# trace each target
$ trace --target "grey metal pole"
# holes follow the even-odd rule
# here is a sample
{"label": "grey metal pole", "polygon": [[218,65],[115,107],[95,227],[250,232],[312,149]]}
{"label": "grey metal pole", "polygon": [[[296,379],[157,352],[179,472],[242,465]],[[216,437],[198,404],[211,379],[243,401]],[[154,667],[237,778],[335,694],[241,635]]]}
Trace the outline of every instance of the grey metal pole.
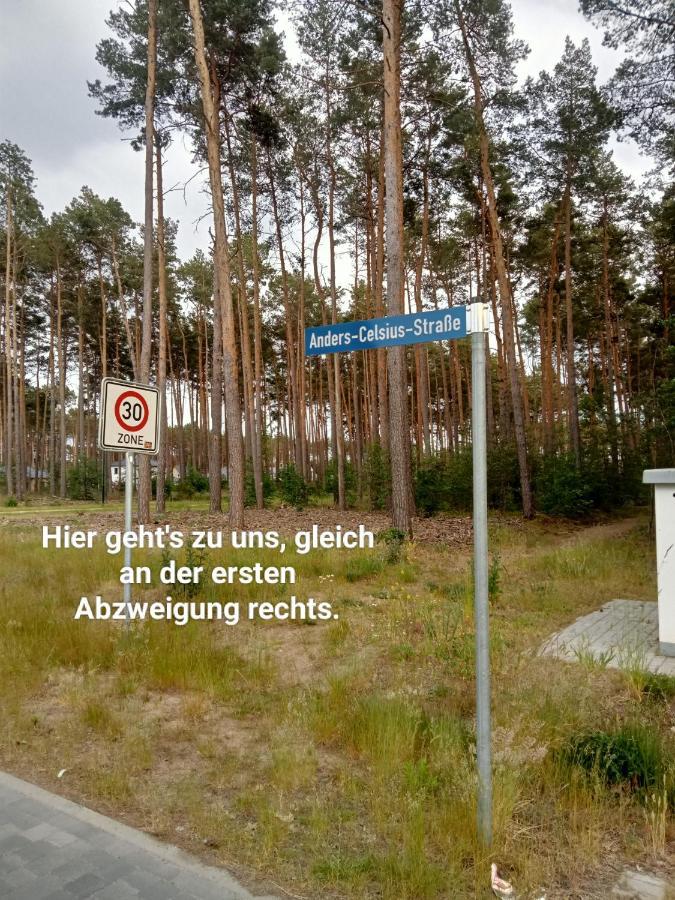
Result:
{"label": "grey metal pole", "polygon": [[[133,453],[127,452],[125,456],[126,465],[125,486],[124,530],[127,532],[131,531],[132,525],[133,472],[134,474],[134,468]],[[127,625],[130,622],[131,584],[126,582],[123,586],[123,598],[125,605]],[[124,554],[124,563],[125,567],[131,567],[131,548],[125,545]]]}
{"label": "grey metal pole", "polygon": [[476,738],[478,777],[478,832],[485,846],[490,847],[492,840],[492,796],[489,628],[487,499],[487,472],[486,355],[487,305],[476,301],[471,305],[472,321],[472,424],[473,492],[474,566],[474,607],[476,654]]}

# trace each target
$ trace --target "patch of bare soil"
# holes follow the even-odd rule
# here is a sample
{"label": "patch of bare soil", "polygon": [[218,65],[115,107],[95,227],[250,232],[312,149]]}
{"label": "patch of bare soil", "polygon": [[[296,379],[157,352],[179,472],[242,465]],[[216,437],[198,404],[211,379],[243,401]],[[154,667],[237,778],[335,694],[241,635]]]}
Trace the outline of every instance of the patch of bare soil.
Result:
{"label": "patch of bare soil", "polygon": [[560,547],[568,547],[575,544],[581,539],[600,539],[623,536],[645,519],[638,515],[633,515],[593,522],[577,521],[553,518],[542,515],[537,517],[537,522],[544,526],[547,533],[558,538]]}
{"label": "patch of bare soil", "polygon": [[[357,510],[340,511],[335,509],[317,507],[300,511],[290,508],[246,511],[244,529],[249,530],[274,530],[286,535],[310,528],[315,524],[324,529],[334,528],[339,525],[344,529],[357,529],[361,525],[377,534],[391,527],[390,518],[386,512],[365,512]],[[423,543],[464,545],[470,543],[472,536],[471,516],[438,515],[430,518],[417,518],[413,520],[413,536],[415,541]],[[190,510],[172,512],[151,518],[151,525],[168,524],[187,531],[192,528],[207,529],[227,529],[227,514],[211,514],[205,511]],[[98,509],[90,511],[65,512],[52,521],[80,528],[89,528],[104,532],[121,527],[121,513],[117,510],[109,512]],[[46,518],[37,511],[34,516],[29,514],[18,517],[0,516],[0,527],[39,528],[46,522],[52,522],[51,516]],[[512,525],[522,524],[521,520],[514,516]]]}
{"label": "patch of bare soil", "polygon": [[324,627],[316,626],[280,624],[270,626],[256,630],[256,640],[262,642],[267,653],[282,684],[290,687],[312,683],[317,678],[325,675],[325,656],[323,652]]}

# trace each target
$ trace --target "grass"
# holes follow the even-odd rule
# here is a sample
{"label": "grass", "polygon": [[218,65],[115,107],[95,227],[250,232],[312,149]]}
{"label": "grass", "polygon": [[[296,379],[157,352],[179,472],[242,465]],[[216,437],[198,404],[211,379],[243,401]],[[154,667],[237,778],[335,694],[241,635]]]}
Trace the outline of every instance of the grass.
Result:
{"label": "grass", "polygon": [[[236,628],[198,622],[181,628],[159,622],[127,630],[111,623],[74,622],[71,615],[82,593],[113,595],[118,561],[97,549],[86,554],[41,550],[37,530],[17,521],[5,528],[0,553],[0,698],[2,766],[87,802],[240,871],[270,875],[298,896],[424,900],[485,896],[490,862],[495,857],[523,893],[546,885],[548,898],[607,896],[601,874],[608,850],[627,863],[664,864],[674,834],[670,812],[673,679],[647,675],[636,666],[624,674],[581,658],[579,666],[535,657],[532,652],[549,633],[615,597],[654,598],[652,547],[643,523],[611,535],[597,530],[563,535],[535,522],[515,529],[495,521],[491,527],[491,642],[493,677],[495,843],[492,856],[482,848],[475,831],[474,645],[470,548],[407,544],[402,553],[318,551],[311,554],[213,551],[203,564],[285,563],[297,567],[296,587],[267,586],[263,597],[272,600],[293,593],[331,601],[340,619],[316,625],[241,622]],[[639,735],[637,759],[655,771],[636,792],[625,782],[595,776],[564,751],[586,736],[591,750],[619,734]],[[261,588],[204,585],[200,598],[260,599]],[[138,552],[133,559],[157,569],[162,555]]]}

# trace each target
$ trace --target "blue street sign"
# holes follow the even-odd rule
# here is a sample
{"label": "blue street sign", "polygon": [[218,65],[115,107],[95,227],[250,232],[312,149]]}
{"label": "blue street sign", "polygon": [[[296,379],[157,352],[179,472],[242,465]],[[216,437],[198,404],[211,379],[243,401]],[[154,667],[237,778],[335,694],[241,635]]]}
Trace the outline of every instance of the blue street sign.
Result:
{"label": "blue street sign", "polygon": [[467,333],[467,306],[457,306],[432,311],[306,328],[305,333],[305,356],[316,356],[332,353],[435,341],[449,340],[466,337]]}

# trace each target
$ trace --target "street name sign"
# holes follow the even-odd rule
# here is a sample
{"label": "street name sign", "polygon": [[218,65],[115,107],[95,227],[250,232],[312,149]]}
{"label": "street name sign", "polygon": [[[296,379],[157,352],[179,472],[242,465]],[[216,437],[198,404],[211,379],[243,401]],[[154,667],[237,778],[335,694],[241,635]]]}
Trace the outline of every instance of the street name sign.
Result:
{"label": "street name sign", "polygon": [[305,333],[305,356],[317,356],[330,353],[361,350],[463,338],[468,334],[468,318],[466,305],[430,311],[306,328]]}
{"label": "street name sign", "polygon": [[159,430],[159,392],[157,388],[148,385],[128,382],[111,378],[104,378],[101,385],[101,409],[99,421],[99,446],[105,450],[154,454],[158,452]]}

